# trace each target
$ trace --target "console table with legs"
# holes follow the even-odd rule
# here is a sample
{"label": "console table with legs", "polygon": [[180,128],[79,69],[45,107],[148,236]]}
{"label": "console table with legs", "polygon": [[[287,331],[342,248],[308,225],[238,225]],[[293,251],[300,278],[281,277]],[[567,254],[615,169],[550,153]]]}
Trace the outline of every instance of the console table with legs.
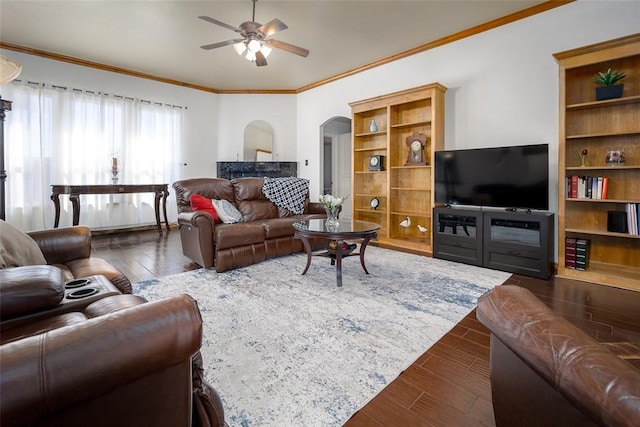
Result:
{"label": "console table with legs", "polygon": [[51,198],[55,207],[55,213],[54,228],[59,228],[60,210],[59,194],[65,194],[69,195],[73,210],[73,225],[78,225],[80,214],[80,195],[126,194],[135,193],[155,193],[155,201],[154,205],[157,229],[162,235],[162,229],[160,217],[160,202],[162,199],[162,209],[166,228],[169,230],[169,225],[166,210],[166,201],[169,193],[168,184],[136,184],[132,185],[122,184],[117,184],[113,185],[52,185],[52,193]]}

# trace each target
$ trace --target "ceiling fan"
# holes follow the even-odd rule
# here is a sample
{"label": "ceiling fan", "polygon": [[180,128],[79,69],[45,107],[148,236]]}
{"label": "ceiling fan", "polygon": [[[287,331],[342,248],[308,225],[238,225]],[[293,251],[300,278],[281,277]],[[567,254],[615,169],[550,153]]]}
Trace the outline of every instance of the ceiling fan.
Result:
{"label": "ceiling fan", "polygon": [[232,39],[216,43],[201,46],[202,49],[209,50],[225,46],[232,45],[239,55],[244,55],[246,59],[256,63],[257,66],[267,66],[266,58],[274,47],[304,57],[308,56],[310,50],[274,39],[266,39],[272,35],[288,28],[285,24],[278,19],[274,19],[263,25],[255,21],[255,7],[257,0],[251,0],[253,3],[253,11],[252,20],[244,22],[237,28],[207,16],[199,16],[198,18],[231,30],[240,34],[243,38]]}

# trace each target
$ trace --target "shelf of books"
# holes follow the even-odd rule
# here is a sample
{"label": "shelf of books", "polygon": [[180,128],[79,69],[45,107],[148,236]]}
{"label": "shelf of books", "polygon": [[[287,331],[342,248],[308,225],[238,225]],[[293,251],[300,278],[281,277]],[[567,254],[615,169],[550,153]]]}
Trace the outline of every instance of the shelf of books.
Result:
{"label": "shelf of books", "polygon": [[[558,276],[629,289],[640,290],[640,240],[638,222],[640,199],[640,86],[636,83],[640,78],[640,34],[629,36],[556,54],[560,73],[560,130],[558,164]],[[618,70],[626,75],[626,84],[621,98],[596,100],[593,76],[610,68]]]}

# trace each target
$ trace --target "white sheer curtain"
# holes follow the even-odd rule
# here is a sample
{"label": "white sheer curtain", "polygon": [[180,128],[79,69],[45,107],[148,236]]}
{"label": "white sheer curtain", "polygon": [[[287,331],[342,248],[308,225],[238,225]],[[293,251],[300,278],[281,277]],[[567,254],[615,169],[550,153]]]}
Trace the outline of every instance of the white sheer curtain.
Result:
{"label": "white sheer curtain", "polygon": [[[7,221],[24,230],[33,230],[53,227],[54,209],[50,198],[52,185],[111,184],[111,157],[118,157],[119,183],[130,184],[171,183],[177,179],[179,147],[181,143],[183,108],[84,90],[62,88],[46,84],[14,83],[3,87],[3,98],[13,100],[12,111],[8,113],[5,125],[6,168],[8,173],[6,196]],[[81,210],[80,223],[96,228],[155,223],[154,194],[95,195],[81,196]],[[60,196],[61,212],[60,226],[72,225],[72,207],[67,197]]]}

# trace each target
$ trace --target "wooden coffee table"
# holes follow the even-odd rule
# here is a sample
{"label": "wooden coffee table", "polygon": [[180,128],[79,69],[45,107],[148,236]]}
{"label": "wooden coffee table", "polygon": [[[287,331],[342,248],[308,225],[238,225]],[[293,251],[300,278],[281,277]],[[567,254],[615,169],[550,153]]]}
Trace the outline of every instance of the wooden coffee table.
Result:
{"label": "wooden coffee table", "polygon": [[[367,245],[372,238],[377,238],[377,231],[381,225],[372,222],[349,220],[340,220],[337,226],[328,228],[325,219],[311,219],[313,220],[298,221],[293,224],[295,230],[294,237],[299,238],[302,242],[305,248],[307,255],[307,263],[301,275],[305,275],[311,265],[311,259],[313,255],[329,257],[336,266],[337,287],[342,286],[342,259],[345,257],[358,255],[360,258],[361,265],[366,274],[369,274],[365,264],[364,256]],[[322,250],[314,253],[312,250],[308,240],[309,237],[331,241],[336,241],[336,247],[335,251]],[[358,252],[343,253],[342,247],[343,242],[354,239],[362,239]]]}

